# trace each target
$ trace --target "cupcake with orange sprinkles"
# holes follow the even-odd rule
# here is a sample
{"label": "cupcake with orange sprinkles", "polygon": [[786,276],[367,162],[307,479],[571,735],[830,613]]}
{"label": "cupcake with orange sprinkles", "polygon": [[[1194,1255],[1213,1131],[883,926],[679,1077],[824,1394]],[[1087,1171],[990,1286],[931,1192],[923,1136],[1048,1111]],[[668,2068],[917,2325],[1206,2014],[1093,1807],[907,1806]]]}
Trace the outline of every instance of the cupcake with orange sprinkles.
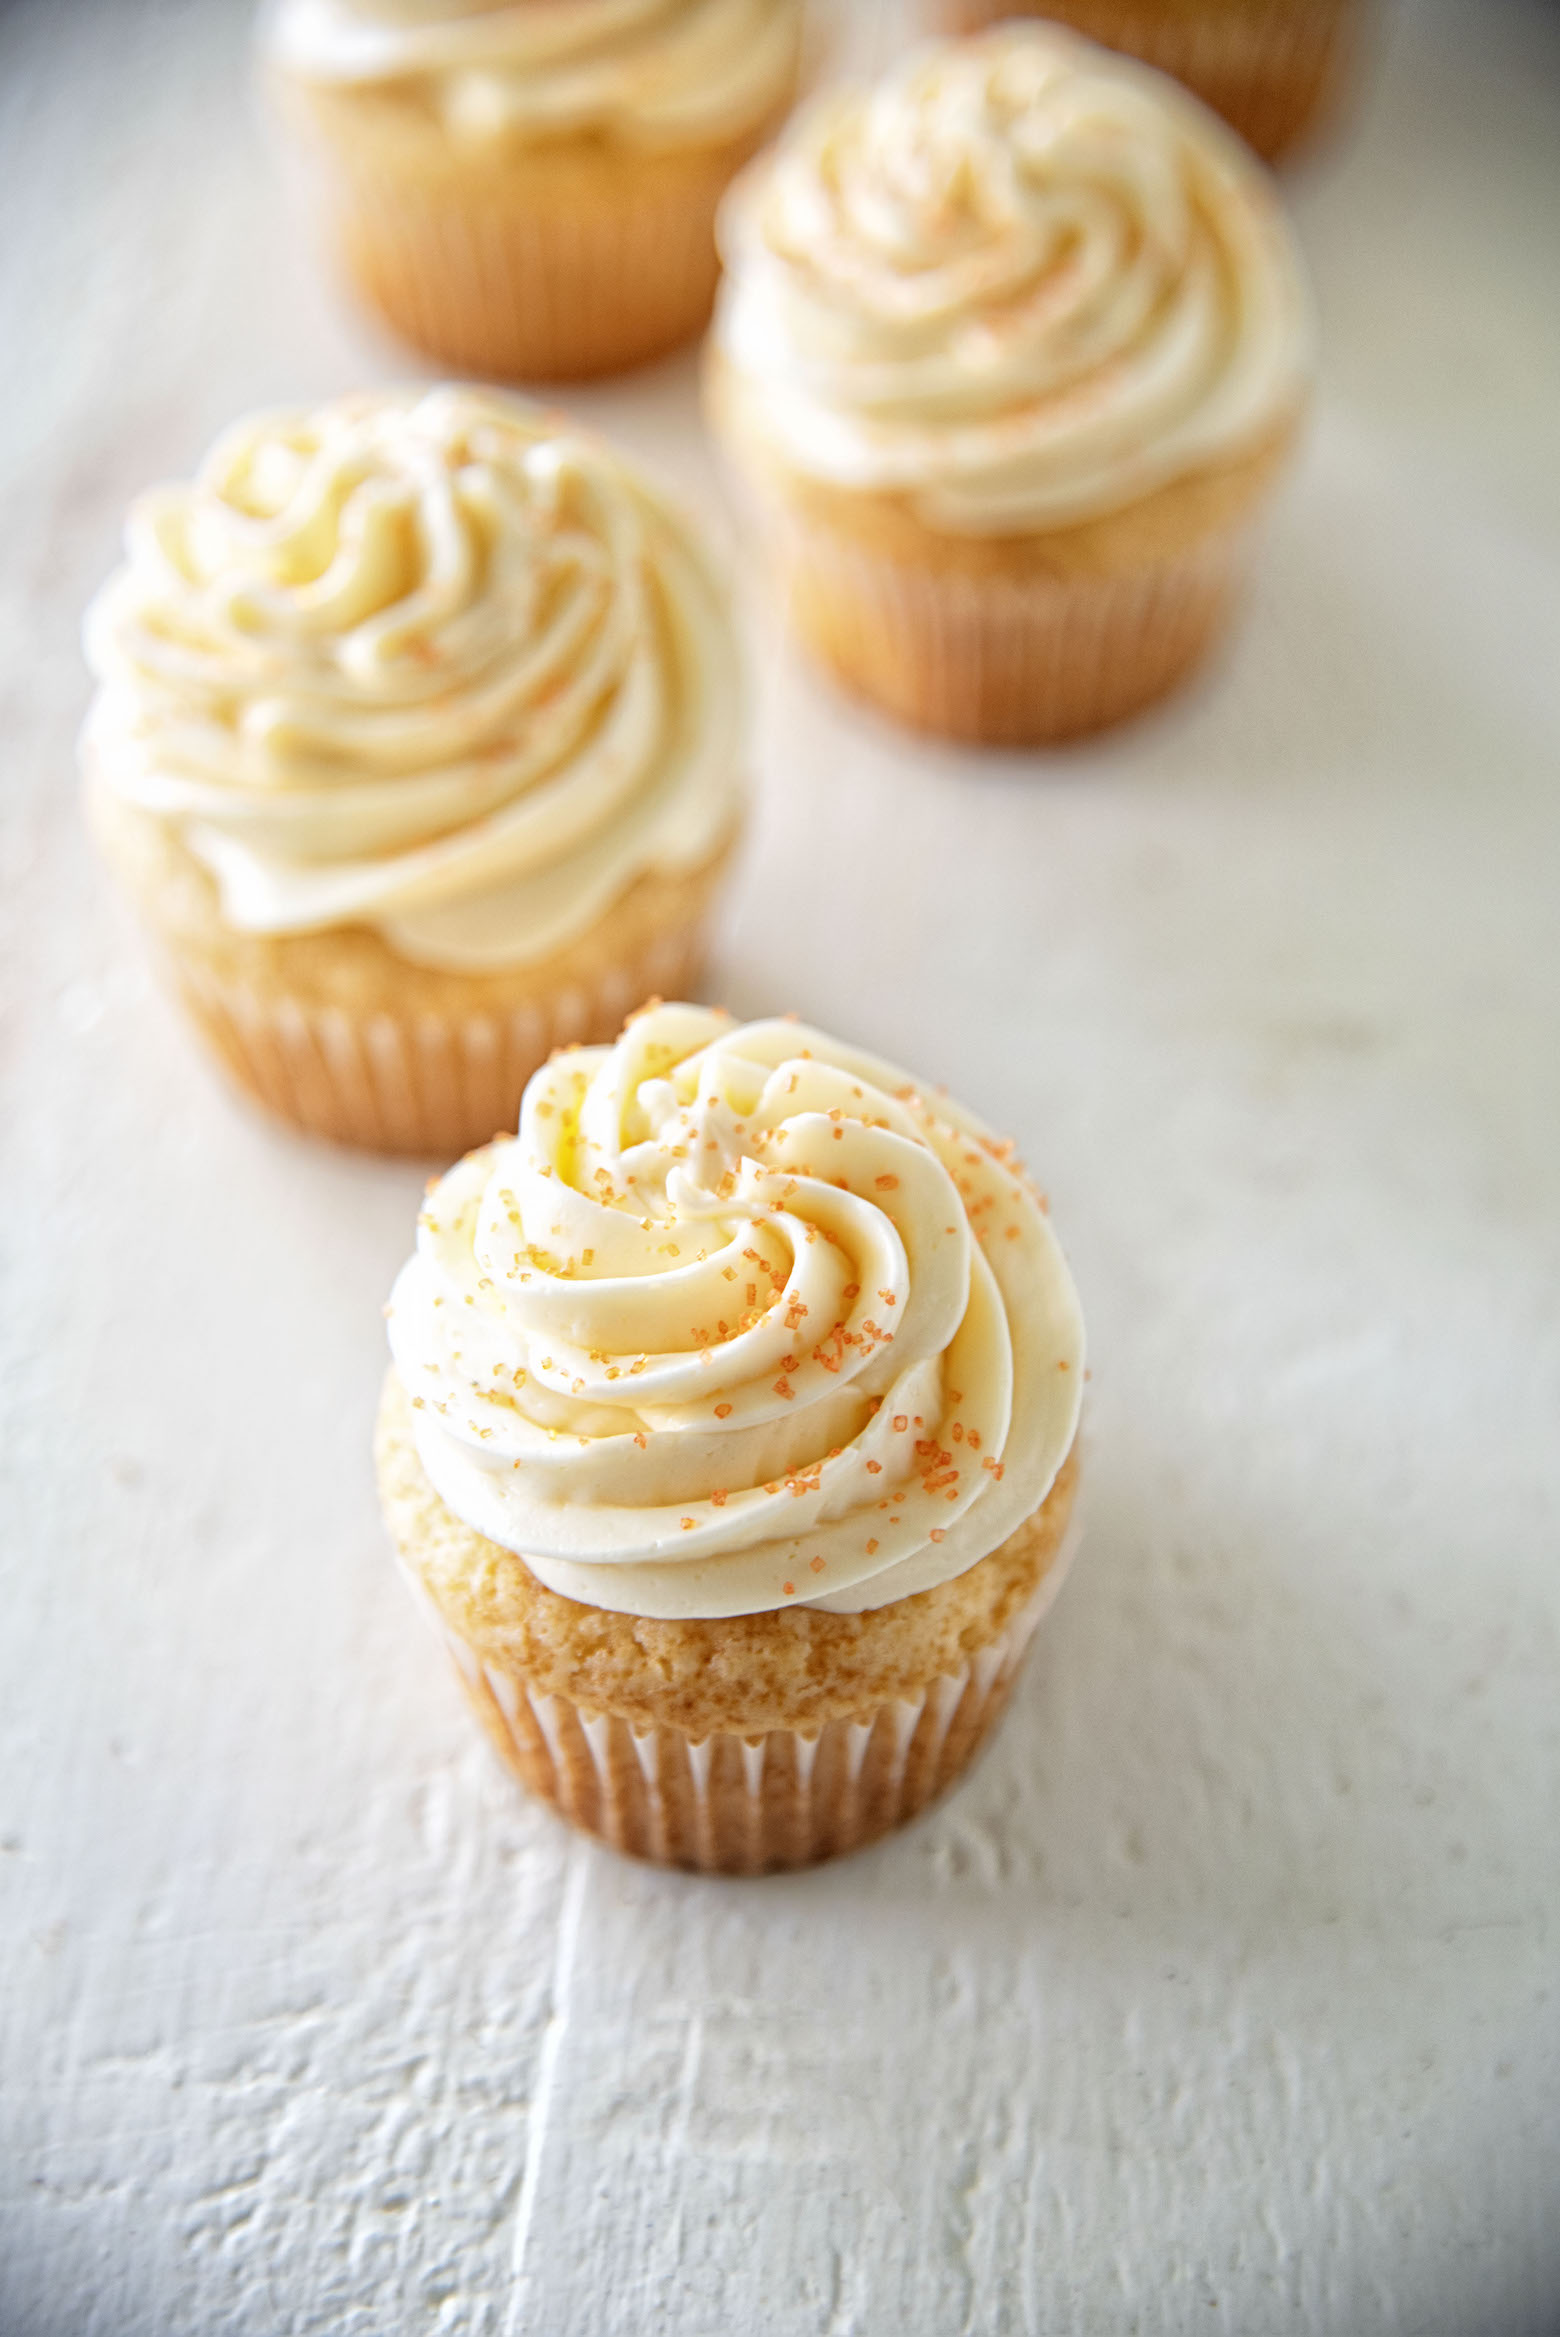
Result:
{"label": "cupcake with orange sprinkles", "polygon": [[1078,1297],[1042,1200],[1008,1143],[904,1073],[789,1018],[742,1024],[703,1006],[655,1003],[631,1019],[614,1045],[561,1050],[527,1085],[517,1133],[479,1147],[432,1185],[387,1311],[392,1357],[376,1433],[380,1492],[393,1543],[499,1753],[525,1785],[583,1830],[655,1862],[731,1874],[800,1866],[861,1846],[914,1816],[961,1774],[991,1731],[1069,1558],[1084,1347]]}

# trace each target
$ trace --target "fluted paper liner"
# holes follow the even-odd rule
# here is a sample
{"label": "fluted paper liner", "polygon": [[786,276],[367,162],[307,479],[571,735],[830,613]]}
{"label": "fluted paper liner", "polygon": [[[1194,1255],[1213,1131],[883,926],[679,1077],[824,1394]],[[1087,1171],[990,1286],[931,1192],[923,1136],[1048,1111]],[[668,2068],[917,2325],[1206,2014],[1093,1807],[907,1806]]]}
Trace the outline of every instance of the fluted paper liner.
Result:
{"label": "fluted paper liner", "polygon": [[714,218],[725,189],[780,118],[720,142],[642,152],[584,135],[507,151],[415,149],[381,131],[349,98],[339,103],[297,90],[283,77],[274,88],[285,125],[284,160],[297,208],[320,216],[347,276],[395,332],[453,370],[520,380],[587,378],[646,362],[699,335],[709,318],[719,274]]}
{"label": "fluted paper liner", "polygon": [[1172,688],[1208,653],[1224,629],[1249,560],[1252,530],[1248,521],[1206,534],[1185,550],[1120,573],[972,573],[911,563],[797,514],[782,521],[781,550],[792,620],[811,648],[847,685],[916,729],[993,746],[1049,743],[1105,727],[1142,710]]}
{"label": "fluted paper liner", "polygon": [[444,194],[354,187],[337,200],[337,235],[348,270],[364,295],[399,334],[448,366],[517,379],[580,378],[622,369],[664,353],[701,332],[712,307],[718,271],[712,223],[722,184],[594,217],[484,210]]}
{"label": "fluted paper liner", "polygon": [[420,1607],[452,1656],[461,1685],[502,1759],[526,1787],[575,1826],[631,1856],[704,1873],[746,1875],[802,1867],[860,1848],[916,1817],[969,1767],[1001,1715],[1037,1627],[1060,1588],[1078,1540],[1076,1520],[1029,1602],[957,1672],[938,1675],[915,1699],[893,1699],[855,1717],[830,1720],[814,1731],[718,1732],[699,1740],[668,1726],[637,1730],[619,1716],[593,1712],[565,1697],[537,1692],[521,1676],[485,1660],[448,1622],[410,1566],[401,1567]]}
{"label": "fluted paper liner", "polygon": [[627,1015],[652,995],[687,995],[703,960],[703,917],[698,922],[664,930],[630,956],[605,956],[590,977],[503,1009],[457,1015],[383,1008],[362,1015],[227,978],[193,958],[162,953],[169,981],[197,1026],[237,1084],[278,1117],[312,1134],[375,1151],[454,1157],[516,1125],[523,1088],[533,1073],[559,1045],[604,1043],[615,1037]]}

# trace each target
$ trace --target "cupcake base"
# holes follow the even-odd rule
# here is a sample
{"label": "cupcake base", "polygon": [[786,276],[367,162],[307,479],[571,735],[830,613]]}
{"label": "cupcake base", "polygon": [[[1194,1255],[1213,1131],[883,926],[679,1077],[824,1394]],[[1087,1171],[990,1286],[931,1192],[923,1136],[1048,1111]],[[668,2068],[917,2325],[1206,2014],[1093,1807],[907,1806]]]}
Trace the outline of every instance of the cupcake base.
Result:
{"label": "cupcake base", "polygon": [[857,1617],[802,1610],[694,1624],[656,1623],[582,1608],[542,1587],[518,1559],[461,1525],[433,1492],[416,1454],[407,1395],[392,1373],[381,1408],[376,1449],[382,1502],[404,1573],[452,1658],[463,1689],[500,1756],[523,1785],[576,1827],[635,1857],[701,1872],[748,1875],[805,1866],[861,1847],[916,1817],[966,1770],[1000,1718],[1036,1627],[1061,1585],[1073,1548],[1074,1453],[1041,1508],[997,1550],[953,1583]]}
{"label": "cupcake base", "polygon": [[525,1083],[559,1045],[608,1042],[647,997],[690,993],[703,961],[707,913],[736,843],[734,832],[691,871],[645,871],[593,927],[542,960],[481,972],[440,971],[406,962],[368,927],[286,937],[240,934],[223,922],[214,882],[163,822],[118,803],[101,785],[90,785],[87,800],[100,849],[129,892],[149,933],[159,973],[233,1083],[278,1119],[311,1135],[382,1153],[454,1157],[515,1124]]}
{"label": "cupcake base", "polygon": [[908,495],[839,487],[802,475],[778,459],[764,435],[760,398],[717,352],[706,372],[707,407],[758,525],[771,540],[792,626],[817,658],[849,688],[913,728],[969,743],[1017,747],[1057,743],[1126,720],[1168,693],[1210,653],[1226,630],[1254,551],[1257,522],[1298,436],[1299,410],[1284,415],[1258,443],[1219,466],[1172,480],[1122,508],[1042,533],[975,535],[929,525]]}
{"label": "cupcake base", "polygon": [[280,1120],[329,1141],[388,1154],[455,1156],[514,1126],[525,1084],[556,1047],[609,1042],[647,997],[687,995],[697,980],[705,949],[702,928],[688,926],[658,934],[635,952],[603,953],[595,971],[512,1006],[459,1012],[379,1010],[363,1018],[339,1006],[225,979],[208,967],[163,955],[164,978],[234,1084]]}
{"label": "cupcake base", "polygon": [[1128,719],[1168,693],[1206,657],[1224,630],[1250,558],[1247,531],[1211,538],[1135,572],[1096,575],[943,573],[815,528],[803,528],[788,544],[784,570],[792,624],[812,651],[845,685],[916,729],[975,744],[1019,746],[1057,743]]}
{"label": "cupcake base", "polygon": [[957,1672],[940,1674],[919,1697],[897,1699],[858,1719],[826,1721],[811,1735],[796,1731],[718,1732],[699,1740],[660,1726],[637,1731],[625,1720],[540,1693],[497,1668],[434,1617],[470,1702],[503,1761],[524,1786],[570,1823],[629,1856],[700,1872],[745,1876],[806,1866],[864,1847],[919,1815],[969,1767],[1000,1718],[1033,1634],[1064,1570],[1058,1563],[1038,1597]]}
{"label": "cupcake base", "polygon": [[725,188],[770,128],[716,145],[643,155],[584,138],[493,155],[461,153],[423,127],[414,135],[362,102],[315,95],[287,106],[309,132],[331,231],[348,278],[395,333],[454,371],[530,381],[591,378],[646,362],[697,336],[709,319],[719,273],[713,222]]}
{"label": "cupcake base", "polygon": [[1192,0],[1169,6],[1160,0],[1019,0],[951,0],[945,14],[950,31],[969,33],[1021,15],[1042,15],[1171,75],[1219,113],[1262,156],[1273,161],[1305,142],[1330,115],[1344,85],[1357,38],[1360,0]]}

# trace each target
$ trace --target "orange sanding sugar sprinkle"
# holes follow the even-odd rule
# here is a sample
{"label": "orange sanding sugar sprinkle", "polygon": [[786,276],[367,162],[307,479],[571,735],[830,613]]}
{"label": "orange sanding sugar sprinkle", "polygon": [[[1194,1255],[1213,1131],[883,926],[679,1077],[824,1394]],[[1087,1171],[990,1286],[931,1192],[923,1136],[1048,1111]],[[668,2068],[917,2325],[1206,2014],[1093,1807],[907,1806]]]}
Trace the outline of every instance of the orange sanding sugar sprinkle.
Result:
{"label": "orange sanding sugar sprinkle", "polygon": [[879,1544],[876,1538],[870,1538],[865,1545],[865,1551],[868,1556],[874,1555],[878,1551]]}
{"label": "orange sanding sugar sprinkle", "polygon": [[824,1570],[825,1562],[821,1554],[813,1557],[810,1562],[810,1570],[816,1573],[820,1573]]}
{"label": "orange sanding sugar sprinkle", "polygon": [[714,1408],[715,1416],[720,1419],[724,1419],[730,1416],[733,1406],[728,1402],[718,1403]]}
{"label": "orange sanding sugar sprinkle", "polygon": [[680,1526],[681,1530],[693,1530],[697,1521],[691,1516],[686,1516],[680,1519]]}
{"label": "orange sanding sugar sprinkle", "polygon": [[940,1543],[945,1537],[945,1530],[940,1528],[930,1528],[929,1533],[929,1539],[935,1543]]}
{"label": "orange sanding sugar sprinkle", "polygon": [[882,1464],[875,1459],[869,1458],[866,1463],[867,1472],[874,1474],[881,1473]]}
{"label": "orange sanding sugar sprinkle", "polygon": [[907,1432],[909,1424],[908,1417],[901,1412],[893,1416],[892,1427],[897,1434]]}
{"label": "orange sanding sugar sprinkle", "polygon": [[892,1191],[899,1189],[900,1181],[899,1176],[889,1173],[885,1173],[877,1176],[875,1180],[875,1188],[880,1191]]}
{"label": "orange sanding sugar sprinkle", "polygon": [[795,1595],[795,1587],[792,1582],[786,1581],[782,1586],[783,1595],[788,1597]]}

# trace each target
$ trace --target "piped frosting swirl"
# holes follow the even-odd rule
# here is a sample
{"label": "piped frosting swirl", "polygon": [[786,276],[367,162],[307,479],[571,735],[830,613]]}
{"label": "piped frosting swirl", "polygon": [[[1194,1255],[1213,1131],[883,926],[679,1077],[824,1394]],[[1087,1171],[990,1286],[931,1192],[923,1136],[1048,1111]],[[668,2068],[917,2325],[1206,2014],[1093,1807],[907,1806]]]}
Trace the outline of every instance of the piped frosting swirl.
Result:
{"label": "piped frosting swirl", "polygon": [[720,587],[687,525],[631,467],[588,433],[504,393],[452,387],[355,397],[242,422],[217,444],[194,481],[145,495],[129,516],[126,561],[88,615],[87,652],[101,684],[84,740],[89,771],[123,800],[170,822],[219,884],[224,918],[239,931],[280,935],[367,924],[414,963],[471,970],[538,959],[585,930],[642,871],[693,867],[710,854],[735,816],[740,714],[736,648]]}
{"label": "piped frosting swirl", "polygon": [[822,92],[730,191],[720,231],[728,271],[716,331],[738,428],[799,474],[835,487],[906,494],[925,523],[954,533],[1009,533],[1064,527],[1118,510],[1167,483],[1252,450],[1296,414],[1309,365],[1308,311],[1295,244],[1266,174],[1214,115],[1165,78],[1055,28],[1015,25],[975,39],[923,48],[876,87]]}
{"label": "piped frosting swirl", "polygon": [[516,1135],[471,1153],[432,1188],[389,1309],[390,1347],[413,1406],[419,1457],[442,1500],[471,1527],[521,1556],[545,1585],[580,1602],[634,1615],[708,1618],[802,1605],[861,1612],[954,1578],[996,1547],[1042,1503],[1073,1441],[1079,1405],[1084,1340],[1075,1290],[1041,1202],[1011,1154],[962,1109],[926,1095],[897,1071],[790,1020],[739,1025],[705,1008],[667,1004],[633,1018],[614,1047],[566,1050],[532,1078]]}
{"label": "piped frosting swirl", "polygon": [[279,0],[270,19],[269,48],[279,66],[304,81],[332,89],[385,92],[418,102],[454,136],[475,143],[525,143],[562,135],[603,134],[640,146],[726,140],[757,130],[788,101],[797,79],[802,32],[801,0]]}

